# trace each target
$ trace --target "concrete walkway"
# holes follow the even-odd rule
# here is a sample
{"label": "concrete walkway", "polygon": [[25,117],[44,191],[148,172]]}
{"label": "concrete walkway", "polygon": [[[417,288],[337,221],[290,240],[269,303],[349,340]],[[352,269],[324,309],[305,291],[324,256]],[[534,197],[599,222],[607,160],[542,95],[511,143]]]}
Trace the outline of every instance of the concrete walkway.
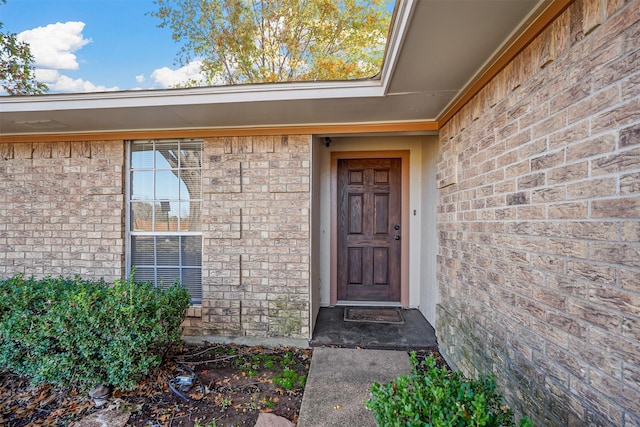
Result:
{"label": "concrete walkway", "polygon": [[365,402],[370,396],[370,387],[375,382],[383,383],[410,372],[409,358],[406,351],[375,350],[318,347],[313,349],[313,355],[301,407],[297,427],[351,426],[356,427],[376,426],[372,413],[365,408]]}

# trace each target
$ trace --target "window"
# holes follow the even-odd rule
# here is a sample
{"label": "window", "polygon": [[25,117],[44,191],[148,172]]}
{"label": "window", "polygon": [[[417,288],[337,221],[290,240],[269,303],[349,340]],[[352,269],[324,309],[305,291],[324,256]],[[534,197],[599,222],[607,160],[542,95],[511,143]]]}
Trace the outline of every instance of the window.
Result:
{"label": "window", "polygon": [[134,280],[144,282],[151,281],[157,286],[166,287],[178,280],[189,291],[193,303],[200,303],[202,299],[201,270],[202,248],[201,216],[202,208],[202,142],[189,140],[131,141],[130,149],[128,183],[128,269],[135,267]]}

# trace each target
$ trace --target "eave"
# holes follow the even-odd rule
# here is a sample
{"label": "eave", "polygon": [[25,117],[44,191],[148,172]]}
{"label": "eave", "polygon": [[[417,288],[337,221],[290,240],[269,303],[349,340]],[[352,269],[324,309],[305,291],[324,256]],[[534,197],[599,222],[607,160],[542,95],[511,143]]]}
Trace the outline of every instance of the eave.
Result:
{"label": "eave", "polygon": [[[509,17],[514,23],[505,24],[500,45],[491,47],[482,63],[467,69],[474,70],[465,81],[455,84],[446,82],[447,70],[432,70],[438,63],[427,58],[415,59],[416,66],[425,67],[425,79],[407,62],[423,44],[420,37],[428,35],[428,30],[420,27],[421,22],[428,19],[430,11],[455,11],[457,7],[485,5],[494,8],[501,6],[492,0],[445,2],[430,0],[401,0],[398,6],[382,73],[375,79],[352,81],[285,83],[182,89],[48,95],[33,97],[4,97],[0,99],[0,142],[177,137],[298,133],[325,135],[363,133],[434,133],[464,105],[563,10],[569,5],[572,1],[522,1]],[[440,62],[451,67],[463,59],[452,44],[450,58],[445,55]],[[432,87],[429,79],[440,83]],[[478,13],[478,8],[466,13]],[[493,16],[491,9],[486,14]]]}

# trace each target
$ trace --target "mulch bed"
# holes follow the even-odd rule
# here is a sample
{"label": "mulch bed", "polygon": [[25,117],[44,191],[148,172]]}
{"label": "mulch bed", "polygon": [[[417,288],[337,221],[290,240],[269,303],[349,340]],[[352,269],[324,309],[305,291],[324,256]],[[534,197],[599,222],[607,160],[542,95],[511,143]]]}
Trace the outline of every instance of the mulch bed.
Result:
{"label": "mulch bed", "polygon": [[[209,344],[194,346],[185,346],[177,350],[157,369],[148,376],[135,390],[127,392],[115,391],[105,406],[115,406],[120,410],[132,413],[127,425],[134,426],[236,426],[254,426],[260,412],[270,412],[296,422],[303,395],[304,386],[311,359],[311,349],[271,348]],[[25,426],[66,426],[98,410],[88,395],[77,390],[55,390],[50,386],[32,387],[27,379],[6,372],[0,374],[0,426],[20,427]],[[197,380],[190,389],[175,382],[176,377],[192,376],[191,369],[203,385],[204,395]],[[173,379],[172,386],[182,397],[170,389],[168,382]]]}

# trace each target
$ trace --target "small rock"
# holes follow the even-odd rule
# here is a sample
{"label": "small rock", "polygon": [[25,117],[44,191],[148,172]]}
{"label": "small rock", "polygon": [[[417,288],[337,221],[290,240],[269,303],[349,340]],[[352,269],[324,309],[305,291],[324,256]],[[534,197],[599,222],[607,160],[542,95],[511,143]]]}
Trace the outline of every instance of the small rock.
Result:
{"label": "small rock", "polygon": [[93,402],[95,406],[99,408],[106,404],[111,393],[110,388],[101,384],[89,391],[89,395]]}
{"label": "small rock", "polygon": [[287,419],[271,413],[266,413],[260,412],[255,427],[296,427],[293,423]]}
{"label": "small rock", "polygon": [[124,427],[127,423],[131,415],[127,413],[121,413],[114,410],[101,410],[103,411],[96,412],[88,416],[73,424],[72,427]]}
{"label": "small rock", "polygon": [[108,398],[92,398],[92,400],[96,408],[99,408],[103,406],[108,403]]}
{"label": "small rock", "polygon": [[89,391],[89,396],[92,398],[104,398],[102,399],[108,398],[111,392],[109,387],[105,386],[101,384]]}

